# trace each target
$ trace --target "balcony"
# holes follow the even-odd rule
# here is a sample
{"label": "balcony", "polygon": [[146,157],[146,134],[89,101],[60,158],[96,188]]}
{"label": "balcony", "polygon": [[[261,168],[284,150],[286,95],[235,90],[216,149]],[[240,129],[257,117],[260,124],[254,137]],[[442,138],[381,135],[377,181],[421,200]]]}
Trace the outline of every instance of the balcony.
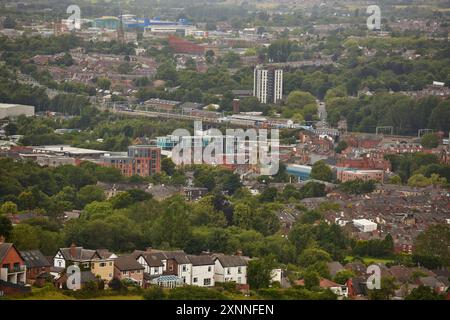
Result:
{"label": "balcony", "polygon": [[22,266],[15,266],[11,268],[8,268],[8,274],[17,273],[25,272],[26,270],[26,266],[24,265],[20,265]]}

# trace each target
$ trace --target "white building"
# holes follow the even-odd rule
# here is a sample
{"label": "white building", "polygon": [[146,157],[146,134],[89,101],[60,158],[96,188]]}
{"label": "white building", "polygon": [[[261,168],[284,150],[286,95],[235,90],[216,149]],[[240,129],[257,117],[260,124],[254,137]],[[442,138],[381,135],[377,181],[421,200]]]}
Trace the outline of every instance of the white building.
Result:
{"label": "white building", "polygon": [[159,253],[142,253],[137,259],[137,260],[144,268],[144,272],[150,275],[151,277],[161,275],[163,274],[165,268],[165,264],[164,264],[162,259],[163,255]]}
{"label": "white building", "polygon": [[377,223],[371,221],[366,219],[354,219],[353,222],[354,226],[360,230],[362,232],[371,232],[377,230]]}
{"label": "white building", "polygon": [[192,279],[191,284],[202,287],[209,287],[214,286],[214,271],[215,265],[214,261],[211,256],[205,255],[195,256],[190,254],[188,257],[192,264],[192,275],[191,273]]}
{"label": "white building", "polygon": [[268,68],[257,66],[254,71],[254,82],[253,95],[258,98],[259,101],[264,104],[267,103],[275,103],[279,102],[282,98],[283,86],[283,69],[276,69],[272,67]]}
{"label": "white building", "polygon": [[0,119],[3,119],[9,117],[17,117],[21,115],[30,116],[34,116],[35,114],[35,108],[34,106],[15,104],[8,104],[0,103]]}
{"label": "white building", "polygon": [[247,284],[247,260],[240,256],[229,256],[221,254],[216,255],[212,255],[215,263],[214,280],[217,282],[235,282],[238,284]]}

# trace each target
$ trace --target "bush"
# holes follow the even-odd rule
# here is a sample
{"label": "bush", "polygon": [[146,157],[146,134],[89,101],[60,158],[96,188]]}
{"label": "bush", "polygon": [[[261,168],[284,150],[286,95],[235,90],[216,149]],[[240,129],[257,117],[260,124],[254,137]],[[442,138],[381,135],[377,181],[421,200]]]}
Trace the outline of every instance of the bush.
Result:
{"label": "bush", "polygon": [[163,300],[167,297],[166,296],[162,288],[158,286],[152,286],[144,291],[143,298],[146,300]]}
{"label": "bush", "polygon": [[193,286],[185,286],[183,287],[179,287],[171,290],[168,297],[169,300],[224,300],[228,299],[228,297],[214,289],[211,289]]}

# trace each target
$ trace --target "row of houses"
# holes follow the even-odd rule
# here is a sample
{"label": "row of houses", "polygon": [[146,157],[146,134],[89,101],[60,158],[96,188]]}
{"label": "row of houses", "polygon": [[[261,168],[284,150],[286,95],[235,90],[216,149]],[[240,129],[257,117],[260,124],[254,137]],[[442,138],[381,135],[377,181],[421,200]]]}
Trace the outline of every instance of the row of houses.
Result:
{"label": "row of houses", "polygon": [[57,288],[66,288],[68,276],[66,272],[69,266],[75,265],[80,268],[81,286],[92,281],[103,281],[106,288],[113,279],[122,280],[145,288],[151,285],[157,285],[167,288],[172,288],[184,285],[193,285],[203,287],[212,287],[217,282],[234,282],[243,289],[248,289],[247,282],[247,265],[250,258],[239,255],[210,254],[194,255],[187,254],[183,251],[166,251],[151,249],[143,251],[137,250],[130,254],[117,255],[105,249],[90,250],[73,244],[67,248],[60,248],[53,257],[46,257],[38,250],[19,251],[12,243],[4,243],[2,237],[0,244],[0,294],[11,294],[21,292],[29,292],[32,284],[40,285],[51,279]]}

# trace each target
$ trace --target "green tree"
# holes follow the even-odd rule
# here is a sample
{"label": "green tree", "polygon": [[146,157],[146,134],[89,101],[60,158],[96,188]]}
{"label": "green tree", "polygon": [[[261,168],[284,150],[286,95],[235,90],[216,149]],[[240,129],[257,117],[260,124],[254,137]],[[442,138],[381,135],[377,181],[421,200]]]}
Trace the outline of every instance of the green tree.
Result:
{"label": "green tree", "polygon": [[78,193],[77,192],[77,196],[79,207],[83,208],[85,205],[90,203],[94,201],[103,201],[105,198],[104,192],[102,188],[94,185],[88,185],[83,187],[82,187]]}
{"label": "green tree", "polygon": [[18,208],[16,204],[14,202],[10,201],[7,201],[1,205],[0,210],[0,214],[17,214],[18,212]]}
{"label": "green tree", "polygon": [[315,163],[314,164],[311,171],[311,178],[314,179],[324,181],[331,182],[333,178],[333,174],[331,168],[323,161],[319,161]]}
{"label": "green tree", "polygon": [[370,300],[390,300],[390,298],[394,295],[395,291],[398,287],[395,282],[395,278],[391,277],[382,277],[381,280],[380,289],[377,289],[369,290],[368,294]]}
{"label": "green tree", "polygon": [[174,162],[169,158],[163,158],[161,162],[161,170],[167,174],[167,175],[172,176],[174,173],[176,169],[176,166]]}
{"label": "green tree", "polygon": [[413,289],[405,298],[405,300],[444,300],[444,296],[439,294],[432,288],[427,286],[422,286],[422,285],[418,287]]}
{"label": "green tree", "polygon": [[408,186],[413,187],[427,187],[427,186],[431,185],[431,180],[423,175],[424,174],[415,174],[408,179]]}
{"label": "green tree", "polygon": [[423,135],[421,139],[421,143],[424,148],[429,148],[427,149],[436,148],[439,144],[439,137],[434,133],[428,133],[424,135]]}
{"label": "green tree", "polygon": [[111,82],[109,79],[102,77],[100,77],[96,79],[96,83],[99,88],[103,90],[109,90],[111,86],[112,83]]}
{"label": "green tree", "polygon": [[11,222],[7,217],[0,215],[0,236],[2,236],[8,239],[9,239],[11,233],[13,229],[12,223]]}
{"label": "green tree", "polygon": [[311,94],[308,92],[300,91],[296,90],[298,91],[293,91],[288,95],[287,102],[287,106],[293,108],[302,109],[306,106],[310,104],[315,104],[315,97]]}
{"label": "green tree", "polygon": [[39,249],[41,239],[40,239],[38,229],[27,224],[20,224],[14,227],[10,235],[10,241],[15,244],[16,247],[20,250],[24,250]]}
{"label": "green tree", "polygon": [[450,252],[448,248],[450,247],[450,229],[448,225],[441,224],[437,224],[429,227],[417,237],[414,243],[414,255],[421,257],[428,257],[434,259],[439,262],[440,266],[446,266],[450,265]]}
{"label": "green tree", "polygon": [[346,141],[342,140],[338,143],[338,144],[335,149],[335,152],[340,154],[343,150],[347,149],[348,145]]}
{"label": "green tree", "polygon": [[390,184],[401,185],[402,183],[401,177],[399,175],[395,175],[390,178],[389,177],[389,182]]}
{"label": "green tree", "polygon": [[338,272],[334,278],[334,282],[344,285],[349,279],[355,276],[355,274],[350,270],[342,270]]}
{"label": "green tree", "polygon": [[309,271],[305,271],[302,273],[305,287],[309,290],[319,287],[320,283],[320,274],[315,271],[307,270]]}
{"label": "green tree", "polygon": [[307,248],[309,249],[305,249],[299,257],[298,261],[299,265],[306,268],[314,265],[319,262],[329,262],[331,261],[331,257],[329,253],[322,249],[314,248]]}
{"label": "green tree", "polygon": [[251,260],[248,265],[247,273],[249,284],[252,289],[257,289],[266,288],[270,285],[272,277],[272,271],[276,266],[274,258],[270,256],[267,257]]}

